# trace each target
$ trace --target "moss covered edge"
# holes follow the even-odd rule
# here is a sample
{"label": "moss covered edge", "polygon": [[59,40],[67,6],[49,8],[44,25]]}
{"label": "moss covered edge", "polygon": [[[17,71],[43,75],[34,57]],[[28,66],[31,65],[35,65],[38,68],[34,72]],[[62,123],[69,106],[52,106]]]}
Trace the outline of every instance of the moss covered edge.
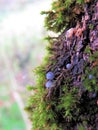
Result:
{"label": "moss covered edge", "polygon": [[[77,20],[81,25],[82,17],[86,14],[85,11],[84,7],[92,5],[93,3],[97,3],[97,1],[95,0],[54,0],[51,5],[51,10],[47,11],[42,11],[41,13],[46,15],[45,22],[45,26],[48,31],[52,31],[60,35],[57,36],[59,37],[53,37],[47,36],[46,40],[47,39],[49,43],[47,47],[47,49],[48,55],[44,58],[43,62],[44,63],[35,69],[36,79],[36,85],[28,88],[32,93],[28,100],[27,105],[25,109],[29,112],[30,118],[32,122],[32,130],[87,130],[91,128],[91,130],[97,130],[97,126],[93,124],[93,120],[95,121],[94,117],[98,118],[98,105],[98,76],[97,72],[98,66],[98,51],[94,50],[89,46],[89,42],[90,42],[89,38],[82,39],[84,46],[85,44],[85,48],[86,49],[82,48],[82,53],[80,53],[81,57],[85,54],[88,56],[88,62],[83,62],[83,72],[81,72],[78,76],[79,79],[81,76],[81,82],[78,83],[84,82],[80,86],[83,86],[80,88],[75,86],[79,86],[77,85],[73,85],[74,76],[78,75],[76,74],[71,74],[71,72],[69,69],[66,73],[66,69],[64,69],[63,65],[69,63],[69,62],[72,57],[69,53],[69,51],[63,51],[63,47],[60,44],[64,45],[63,42],[66,41],[65,32],[71,28],[76,28],[77,24]],[[46,75],[49,71],[56,73],[53,82],[56,87],[52,89],[46,88],[46,84],[47,80]],[[86,31],[89,33],[90,31],[91,30],[95,30],[97,27],[91,23],[87,23],[87,28],[89,31]],[[63,57],[65,57],[64,54],[69,55],[69,56],[66,61]],[[77,46],[72,50],[73,55],[76,50]],[[61,69],[56,72],[56,68]],[[56,53],[59,53],[63,56],[57,55],[58,54]],[[78,43],[78,40],[75,41]],[[56,59],[59,57],[59,60]],[[98,123],[98,119],[96,122]],[[74,71],[74,69],[71,70]],[[96,24],[96,19],[95,22]],[[64,59],[64,64],[63,62]]]}

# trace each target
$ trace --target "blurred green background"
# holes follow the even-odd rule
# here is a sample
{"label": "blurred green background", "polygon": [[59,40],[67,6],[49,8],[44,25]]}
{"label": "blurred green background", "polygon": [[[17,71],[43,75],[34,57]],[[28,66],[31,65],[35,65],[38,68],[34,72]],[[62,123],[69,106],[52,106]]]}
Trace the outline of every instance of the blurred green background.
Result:
{"label": "blurred green background", "polygon": [[26,105],[26,101],[30,92],[28,92],[26,87],[31,84],[31,86],[35,84],[35,77],[32,71],[35,67],[41,64],[43,58],[45,54],[45,47],[47,43],[43,40],[46,34],[46,32],[44,28],[44,17],[39,14],[43,10],[48,10],[50,7],[51,0],[37,0],[39,1],[33,0],[0,0],[0,130],[30,130],[31,126],[30,120],[28,119],[28,115],[24,110],[24,106]]}

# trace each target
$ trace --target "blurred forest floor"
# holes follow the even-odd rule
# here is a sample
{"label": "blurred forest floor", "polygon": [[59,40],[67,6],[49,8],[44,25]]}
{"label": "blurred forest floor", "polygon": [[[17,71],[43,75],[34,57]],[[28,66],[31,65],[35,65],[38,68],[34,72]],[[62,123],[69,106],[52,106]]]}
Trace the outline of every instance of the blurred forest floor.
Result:
{"label": "blurred forest floor", "polygon": [[[20,10],[14,12],[12,7],[11,5],[12,10],[8,11],[6,9],[6,11],[1,8],[3,6],[0,6],[0,15],[4,19],[0,19],[0,130],[30,130],[31,126],[27,113],[24,111],[24,107],[26,104],[27,99],[30,93],[30,92],[27,91],[27,86],[33,86],[35,83],[35,77],[33,73],[33,69],[40,64],[41,64],[43,58],[45,54],[45,42],[43,39],[46,33],[44,29],[43,28],[43,18],[40,14],[40,10],[41,11],[45,9],[48,9],[50,1],[40,0],[38,1],[40,2],[31,2],[34,0],[28,1],[32,3],[29,3],[27,7],[20,8],[24,4],[21,4],[21,6],[17,6]],[[5,13],[9,11],[9,14]],[[27,2],[26,0],[23,1]],[[21,0],[20,1],[17,2],[21,2]],[[7,7],[9,10],[8,6]]]}
{"label": "blurred forest floor", "polygon": [[[33,86],[35,83],[35,77],[33,73],[33,69],[40,64],[44,55],[44,51],[45,45],[42,46],[41,42],[43,41],[39,40],[36,40],[36,42],[22,47],[19,46],[15,47],[14,45],[10,47],[11,46],[7,47],[7,52],[6,49],[1,51],[1,59],[2,59],[0,63],[0,109],[1,107],[0,114],[0,129],[3,130],[13,130],[15,129],[11,127],[15,127],[16,129],[14,130],[25,130],[25,124],[24,122],[27,122],[27,114],[23,111],[25,104],[26,106],[26,101],[28,97],[29,93],[26,88],[27,88],[28,85]],[[6,128],[4,129],[2,128],[6,126]],[[27,123],[27,127],[28,125],[30,123]],[[15,126],[12,125],[15,123]],[[11,125],[9,128],[9,124]],[[21,128],[17,128],[17,126],[19,127]],[[19,111],[20,108],[20,113]],[[16,119],[16,124],[15,122]],[[24,118],[24,121],[23,120]]]}

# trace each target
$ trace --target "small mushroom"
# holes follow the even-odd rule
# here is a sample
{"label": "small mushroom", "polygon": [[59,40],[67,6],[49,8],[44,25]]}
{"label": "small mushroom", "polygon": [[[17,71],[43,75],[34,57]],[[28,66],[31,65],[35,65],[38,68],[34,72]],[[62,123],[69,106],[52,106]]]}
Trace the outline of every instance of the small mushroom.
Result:
{"label": "small mushroom", "polygon": [[54,73],[50,71],[46,74],[46,78],[49,80],[52,80],[54,77]]}

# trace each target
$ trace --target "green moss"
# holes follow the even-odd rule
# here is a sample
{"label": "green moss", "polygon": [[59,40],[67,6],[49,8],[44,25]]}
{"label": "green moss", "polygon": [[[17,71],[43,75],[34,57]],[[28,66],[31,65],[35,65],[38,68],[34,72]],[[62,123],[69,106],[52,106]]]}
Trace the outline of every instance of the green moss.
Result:
{"label": "green moss", "polygon": [[93,29],[94,27],[93,23],[92,25],[91,23],[89,26],[89,29]]}
{"label": "green moss", "polygon": [[79,130],[86,130],[81,124],[79,127]]}
{"label": "green moss", "polygon": [[[57,64],[58,62],[62,63],[62,57],[67,57],[62,52],[62,46],[59,46],[64,43],[63,37],[65,40],[65,35],[63,36],[56,37],[52,37],[48,36],[49,37],[45,38],[49,43],[47,47],[46,46],[47,51],[47,55],[44,59],[43,64],[36,68],[34,72],[35,72],[36,78],[36,85],[33,87],[27,87],[32,91],[32,95],[29,97],[28,102],[26,109],[27,110],[28,110],[30,114],[30,118],[32,122],[32,126],[33,126],[32,130],[61,130],[66,129],[64,130],[70,129],[72,130],[73,128],[74,123],[77,122],[79,130],[84,130],[85,126],[84,122],[88,123],[89,121],[89,114],[85,115],[85,113],[91,113],[91,115],[97,113],[97,109],[92,110],[92,108],[89,108],[90,106],[95,107],[95,103],[91,102],[90,103],[87,96],[85,99],[86,92],[82,91],[79,87],[72,85],[73,76],[70,72],[66,70],[66,74],[63,66],[62,72],[54,81],[55,86],[51,94],[51,90],[52,89],[48,90],[45,88],[45,84],[47,81],[45,76],[48,70],[49,71],[54,71],[57,67],[59,70],[59,64]],[[83,7],[85,1],[81,0],[54,0],[51,6],[51,10],[46,12],[43,11],[42,14],[46,14],[45,23],[46,29],[60,34],[63,35],[63,31],[70,28],[70,27],[74,27],[76,24],[77,20],[81,20],[82,13],[84,13]],[[84,74],[82,75],[83,87],[89,92],[97,92],[98,88],[97,84],[98,76],[96,69],[98,69],[98,65],[92,69],[91,64],[98,59],[98,52],[97,52],[92,55],[91,51],[88,45],[87,46],[84,53],[90,55],[89,59],[90,61],[89,66],[86,62],[84,65]],[[89,75],[90,74],[94,75],[94,78],[90,81],[88,77]],[[93,27],[89,25],[89,29]],[[61,59],[60,61],[58,58],[59,56]],[[50,97],[46,97],[49,96],[50,93]],[[78,11],[77,9],[78,6]]]}
{"label": "green moss", "polygon": [[[98,74],[96,70],[98,70],[98,64],[95,65],[97,66],[91,67],[86,68],[85,73],[85,77],[83,74],[84,85],[87,90],[92,92],[93,91],[97,92],[98,91],[98,87],[97,82]],[[95,52],[94,54],[89,57],[91,63],[96,62],[96,61],[98,58],[98,52]],[[91,80],[88,78],[89,76],[90,73],[93,77]],[[96,87],[93,87],[94,86]]]}
{"label": "green moss", "polygon": [[[80,13],[82,13],[82,8],[81,4],[85,3],[84,2],[83,0],[54,0],[56,1],[52,2],[51,9],[50,11],[42,11],[41,14],[45,14],[46,15],[45,22],[45,26],[47,30],[50,30],[56,32],[56,33],[61,32],[66,29],[70,26],[74,26],[75,25],[75,21],[80,18],[77,17],[77,11],[75,11],[76,7],[78,7],[79,14]],[[74,23],[72,22],[73,20],[74,22]]]}

